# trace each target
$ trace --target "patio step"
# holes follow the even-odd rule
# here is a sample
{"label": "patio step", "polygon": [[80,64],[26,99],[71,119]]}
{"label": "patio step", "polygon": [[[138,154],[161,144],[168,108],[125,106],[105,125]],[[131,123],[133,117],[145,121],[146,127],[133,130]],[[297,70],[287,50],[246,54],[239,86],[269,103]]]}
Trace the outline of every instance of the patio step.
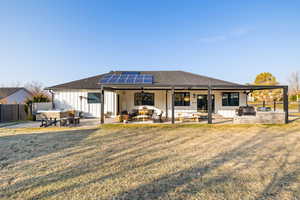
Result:
{"label": "patio step", "polygon": [[224,117],[222,115],[218,114],[213,114],[213,118],[216,119],[223,119]]}

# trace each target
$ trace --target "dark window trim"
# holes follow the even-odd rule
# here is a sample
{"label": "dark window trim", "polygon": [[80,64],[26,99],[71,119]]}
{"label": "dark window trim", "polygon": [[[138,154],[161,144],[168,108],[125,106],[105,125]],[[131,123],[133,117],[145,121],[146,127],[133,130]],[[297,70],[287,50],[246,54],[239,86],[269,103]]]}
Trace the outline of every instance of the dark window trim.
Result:
{"label": "dark window trim", "polygon": [[[181,106],[181,107],[185,106],[189,106],[191,105],[190,101],[191,103],[191,99],[190,92],[174,92],[175,99],[174,102],[174,106]],[[181,103],[179,104],[177,100],[176,102],[176,94],[184,94],[184,98],[188,96],[189,97],[189,101],[184,101],[183,99],[183,104],[182,106],[182,101],[180,101]]]}
{"label": "dark window trim", "polygon": [[[155,93],[147,92],[137,92],[135,93],[134,94],[134,105],[137,106],[155,106]],[[153,104],[145,104],[145,102],[142,96],[142,103],[141,105],[137,104],[137,102],[136,98],[138,94],[143,94],[141,95],[145,94],[149,94],[153,96]]]}
{"label": "dark window trim", "polygon": [[[101,103],[101,93],[97,92],[88,92],[87,95],[87,103],[90,104],[97,104]],[[91,94],[93,94],[99,98],[98,100],[97,98],[97,100],[93,98],[94,99],[89,98],[90,93]]]}
{"label": "dark window trim", "polygon": [[[223,92],[222,95],[222,106],[225,107],[236,107],[240,105],[240,93],[238,92]],[[237,105],[233,103],[235,103],[235,101],[233,101],[232,96],[233,94],[237,94],[238,98]],[[225,94],[228,95],[227,102],[226,101],[225,103],[223,98]]]}

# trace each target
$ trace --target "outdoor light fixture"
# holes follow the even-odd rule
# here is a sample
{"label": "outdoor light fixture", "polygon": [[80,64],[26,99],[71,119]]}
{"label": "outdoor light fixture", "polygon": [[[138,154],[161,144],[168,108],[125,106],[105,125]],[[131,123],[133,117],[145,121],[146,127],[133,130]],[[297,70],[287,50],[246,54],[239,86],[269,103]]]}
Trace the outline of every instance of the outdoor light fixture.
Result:
{"label": "outdoor light fixture", "polygon": [[188,102],[190,99],[189,97],[184,97],[184,101]]}

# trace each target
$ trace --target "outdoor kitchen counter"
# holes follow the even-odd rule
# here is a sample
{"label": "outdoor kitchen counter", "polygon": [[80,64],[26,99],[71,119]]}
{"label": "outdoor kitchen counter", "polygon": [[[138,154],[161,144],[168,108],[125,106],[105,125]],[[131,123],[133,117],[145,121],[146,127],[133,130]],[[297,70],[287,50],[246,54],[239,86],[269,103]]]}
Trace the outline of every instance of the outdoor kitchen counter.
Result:
{"label": "outdoor kitchen counter", "polygon": [[277,112],[271,111],[269,112],[256,112],[256,115],[249,115],[235,116],[233,122],[235,124],[275,124],[284,124],[285,122],[285,113],[283,112]]}

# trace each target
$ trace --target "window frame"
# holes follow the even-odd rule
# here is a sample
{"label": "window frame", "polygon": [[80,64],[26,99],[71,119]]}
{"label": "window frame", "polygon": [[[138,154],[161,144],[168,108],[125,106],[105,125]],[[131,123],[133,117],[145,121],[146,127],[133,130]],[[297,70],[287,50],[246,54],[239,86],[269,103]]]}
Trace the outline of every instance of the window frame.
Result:
{"label": "window frame", "polygon": [[[87,95],[87,103],[90,104],[100,104],[101,102],[101,93],[99,92],[88,92]],[[95,95],[92,97],[96,97],[100,99],[90,98],[90,95],[94,94],[92,95]]]}
{"label": "window frame", "polygon": [[[191,104],[191,97],[190,92],[174,92],[174,106],[182,106],[180,107],[185,106],[190,106]],[[176,98],[177,98],[176,95],[181,95],[183,94],[181,101],[177,101]],[[184,98],[188,96],[189,97],[189,101],[184,101]]]}
{"label": "window frame", "polygon": [[[222,106],[225,107],[238,107],[240,104],[240,93],[238,92],[223,92],[222,95]],[[224,95],[227,95],[227,102],[224,101]],[[238,101],[234,100],[234,97],[233,99],[234,95],[237,95],[237,100]]]}
{"label": "window frame", "polygon": [[[134,95],[134,106],[155,106],[155,93],[147,92],[135,92]],[[145,98],[146,95],[150,95],[152,96],[151,98],[153,99],[151,104],[145,104],[145,102],[146,102],[144,98]],[[142,95],[141,98],[141,100],[137,100],[136,97],[137,99],[137,95]],[[141,105],[136,102],[141,101]]]}

